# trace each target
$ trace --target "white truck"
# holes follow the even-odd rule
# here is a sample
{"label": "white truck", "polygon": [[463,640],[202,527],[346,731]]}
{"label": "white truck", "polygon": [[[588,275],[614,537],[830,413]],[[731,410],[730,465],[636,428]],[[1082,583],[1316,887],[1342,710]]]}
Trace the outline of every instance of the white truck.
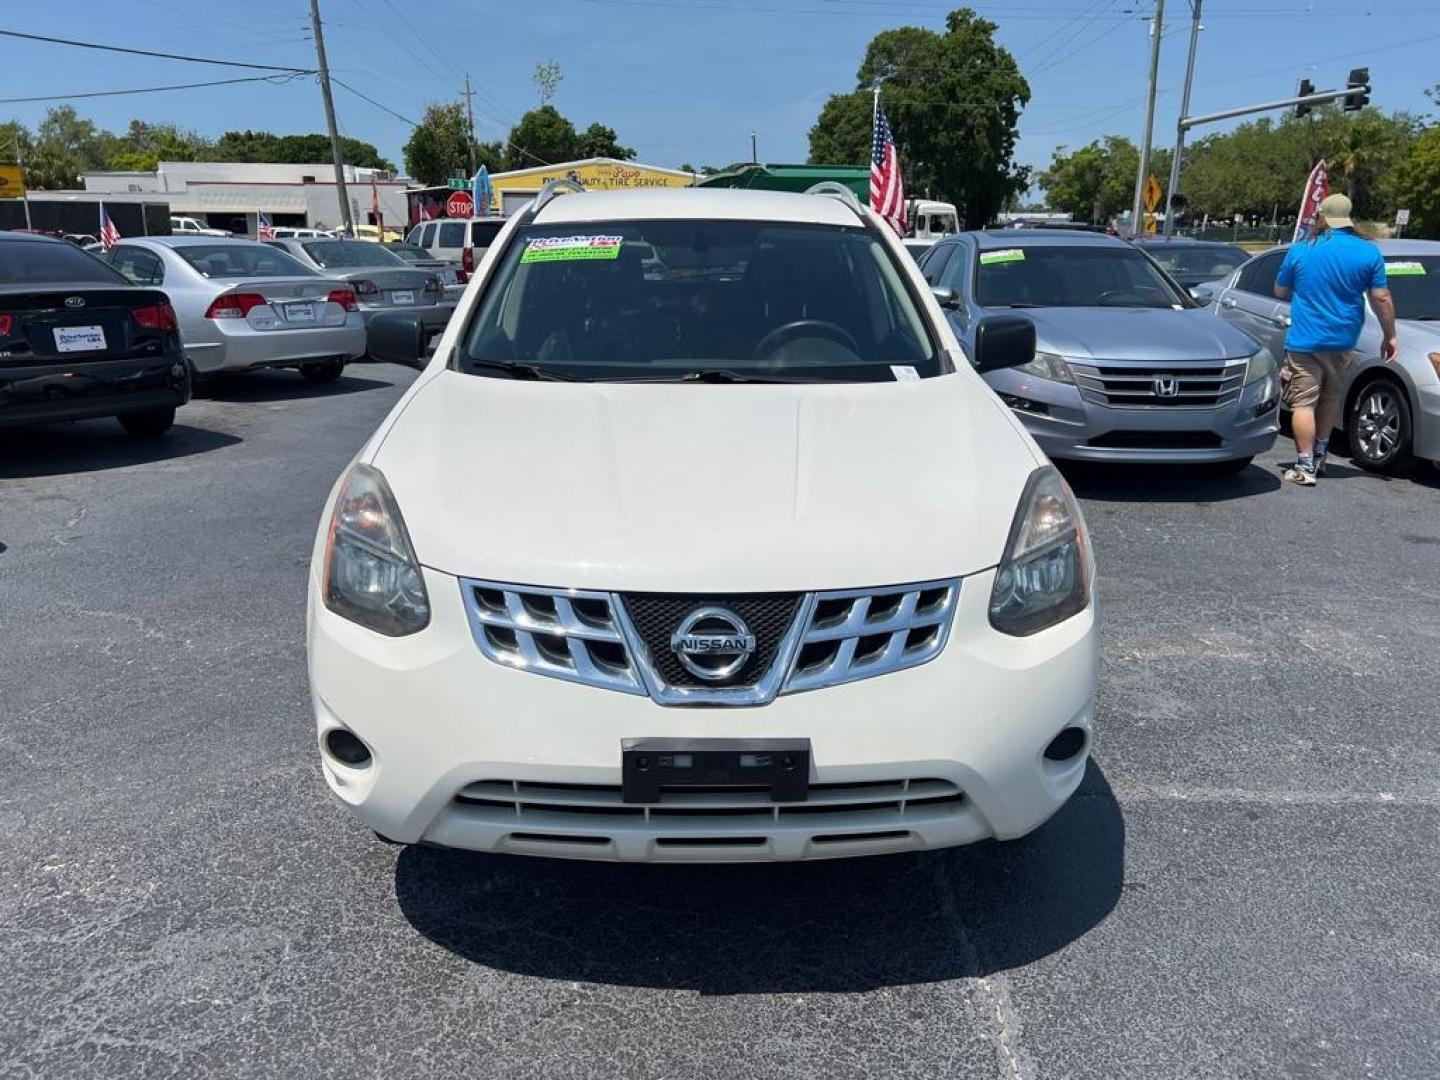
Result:
{"label": "white truck", "polygon": [[231,235],[228,231],[204,226],[192,217],[182,216],[171,216],[170,223],[172,234],[193,236],[200,235],[227,237]]}

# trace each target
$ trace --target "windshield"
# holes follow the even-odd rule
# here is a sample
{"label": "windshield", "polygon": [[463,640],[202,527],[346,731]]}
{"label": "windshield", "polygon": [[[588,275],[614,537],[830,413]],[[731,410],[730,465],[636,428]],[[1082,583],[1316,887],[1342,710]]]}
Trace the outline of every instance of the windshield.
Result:
{"label": "windshield", "polygon": [[1391,293],[1397,318],[1430,321],[1440,320],[1440,255],[1416,256],[1385,255],[1388,287]]}
{"label": "windshield", "polygon": [[0,284],[92,283],[116,286],[128,286],[130,282],[97,258],[66,243],[51,243],[39,241],[0,241]]}
{"label": "windshield", "polygon": [[880,381],[905,377],[891,367],[913,368],[921,376],[939,374],[941,364],[897,266],[881,240],[862,229],[745,221],[665,220],[526,228],[517,235],[489,282],[480,309],[463,337],[460,366],[476,373],[492,373],[498,364],[524,364],[576,379],[676,380],[713,374],[730,381]]}
{"label": "windshield", "polygon": [[352,269],[372,267],[402,265],[403,261],[380,245],[373,242],[353,240],[315,240],[302,243],[302,250],[320,266],[327,269]]}
{"label": "windshield", "polygon": [[1225,245],[1148,245],[1144,250],[1183,284],[1198,284],[1226,277],[1251,257],[1244,250]]}
{"label": "windshield", "polygon": [[207,278],[316,276],[313,270],[286,253],[266,244],[239,242],[221,243],[210,245],[177,245],[174,250],[189,264]]}
{"label": "windshield", "polygon": [[1037,246],[980,251],[975,299],[983,307],[1083,307],[1088,306],[1156,308],[1193,307],[1193,301],[1175,289],[1148,257],[1130,246],[1069,245]]}

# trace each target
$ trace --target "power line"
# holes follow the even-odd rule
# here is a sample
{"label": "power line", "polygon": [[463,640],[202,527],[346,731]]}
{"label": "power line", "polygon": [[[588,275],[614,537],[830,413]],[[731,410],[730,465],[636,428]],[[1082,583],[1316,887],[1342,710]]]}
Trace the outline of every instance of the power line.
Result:
{"label": "power line", "polygon": [[25,33],[11,30],[0,29],[0,36],[103,51],[168,59],[194,63],[299,74],[313,74],[316,69],[309,69],[205,58],[87,42]]}
{"label": "power line", "polygon": [[0,104],[32,103],[132,95],[257,82],[268,82],[274,85],[281,85],[299,77],[302,73],[298,72],[286,75],[255,76],[132,89],[6,98],[0,98]]}
{"label": "power line", "polygon": [[354,95],[403,122],[413,127],[419,127],[420,123],[401,114],[364,94],[340,79],[335,77],[332,72],[331,81],[345,89]]}

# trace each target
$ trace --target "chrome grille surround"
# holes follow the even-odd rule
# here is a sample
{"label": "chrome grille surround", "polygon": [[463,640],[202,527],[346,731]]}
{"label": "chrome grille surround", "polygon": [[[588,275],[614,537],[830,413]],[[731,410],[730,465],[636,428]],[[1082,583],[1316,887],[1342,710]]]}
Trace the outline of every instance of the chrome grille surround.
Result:
{"label": "chrome grille surround", "polygon": [[475,641],[485,657],[504,666],[579,683],[636,694],[646,693],[614,615],[614,603],[609,593],[574,590],[558,590],[461,579],[462,595]]}
{"label": "chrome grille surround", "polygon": [[[780,694],[812,690],[882,675],[923,664],[940,653],[948,640],[960,589],[960,578],[892,586],[801,594],[790,623],[766,667],[737,685],[683,686],[667,683],[644,638],[632,621],[622,593],[544,588],[461,578],[462,597],[476,644],[487,659],[514,669],[598,687],[648,696],[663,706],[702,705],[752,706],[767,704]],[[695,604],[725,602],[725,594],[696,595]]]}
{"label": "chrome grille surround", "polygon": [[[1239,358],[1197,362],[1178,362],[1150,367],[1135,363],[1100,360],[1085,361],[1067,360],[1067,364],[1083,400],[1089,403],[1115,408],[1218,408],[1239,400],[1249,359]],[[1178,387],[1175,395],[1161,396],[1156,392],[1156,380],[1163,378],[1174,379]]]}

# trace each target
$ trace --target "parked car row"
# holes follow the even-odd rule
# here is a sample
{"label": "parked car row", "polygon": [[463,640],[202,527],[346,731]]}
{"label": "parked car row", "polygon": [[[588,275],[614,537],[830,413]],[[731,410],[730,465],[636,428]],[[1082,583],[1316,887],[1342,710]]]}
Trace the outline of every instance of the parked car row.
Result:
{"label": "parked car row", "polygon": [[413,310],[431,332],[441,330],[455,307],[434,271],[413,267],[377,243],[327,238],[265,242],[202,234],[124,239],[106,252],[92,254],[63,241],[21,233],[0,233],[0,425],[115,415],[131,433],[156,436],[172,426],[176,408],[189,399],[196,380],[221,374],[267,368],[294,368],[309,382],[329,382],[340,376],[346,364],[367,355],[367,323],[379,310]]}

